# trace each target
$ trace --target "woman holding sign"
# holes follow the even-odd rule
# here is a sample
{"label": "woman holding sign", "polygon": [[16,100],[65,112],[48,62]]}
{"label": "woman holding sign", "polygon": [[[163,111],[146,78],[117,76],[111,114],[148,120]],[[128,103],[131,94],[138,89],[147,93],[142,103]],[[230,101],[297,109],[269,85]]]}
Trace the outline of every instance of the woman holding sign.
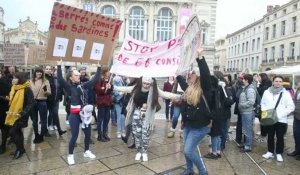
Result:
{"label": "woman holding sign", "polygon": [[210,72],[206,62],[204,58],[201,54],[203,49],[198,49],[199,58],[197,60],[198,65],[201,76],[201,79],[195,70],[189,76],[188,85],[182,76],[177,76],[177,80],[181,87],[184,91],[183,97],[184,100],[181,108],[182,120],[184,128],[184,153],[187,165],[187,169],[183,173],[183,175],[189,175],[194,174],[193,169],[193,164],[195,164],[198,170],[200,175],[207,175],[207,170],[202,159],[200,155],[200,150],[197,151],[198,145],[203,138],[210,132],[211,128],[211,121],[210,110],[212,106],[212,95],[211,90],[212,88]]}
{"label": "woman holding sign", "polygon": [[[61,65],[62,61],[58,61],[57,71],[57,75],[58,79],[62,86],[70,97],[70,106],[71,104],[70,110],[69,121],[72,135],[69,143],[69,147],[68,164],[71,165],[75,164],[74,156],[73,154],[76,141],[78,137],[79,131],[79,127],[81,122],[81,118],[80,113],[82,109],[87,103],[87,93],[86,89],[90,89],[95,86],[96,82],[99,80],[101,69],[101,67],[98,63],[98,68],[95,76],[91,80],[84,83],[80,84],[80,74],[77,70],[71,71],[66,75],[67,81],[63,79],[62,74]],[[97,157],[89,150],[89,146],[91,138],[91,124],[89,124],[82,129],[85,135],[84,144],[85,144],[84,151],[84,156],[93,159]]]}
{"label": "woman holding sign", "polygon": [[[124,87],[115,86],[112,88],[116,91],[127,93],[131,93],[132,95],[130,99],[126,108],[127,112],[125,125],[127,126],[132,123],[132,130],[135,140],[135,144],[138,152],[135,157],[135,160],[140,161],[138,160],[148,161],[148,157],[147,152],[149,144],[149,140],[152,129],[153,131],[155,113],[161,108],[158,102],[158,97],[161,97],[165,99],[180,99],[181,96],[176,94],[171,93],[162,91],[158,87],[155,79],[150,77],[142,77],[137,80],[136,86],[122,86]],[[108,84],[107,88],[110,88],[110,85]]]}

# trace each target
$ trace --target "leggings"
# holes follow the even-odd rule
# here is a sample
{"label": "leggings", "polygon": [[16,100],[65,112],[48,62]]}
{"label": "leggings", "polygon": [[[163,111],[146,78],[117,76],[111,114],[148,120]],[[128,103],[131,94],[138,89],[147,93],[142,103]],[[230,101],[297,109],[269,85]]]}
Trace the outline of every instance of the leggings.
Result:
{"label": "leggings", "polygon": [[[73,154],[73,153],[77,138],[78,138],[80,124],[81,122],[80,115],[78,114],[72,114],[72,112],[69,116],[69,121],[71,129],[72,136],[71,137],[69,144],[69,154]],[[85,145],[84,150],[85,151],[89,150],[89,146],[91,137],[91,125],[89,125],[89,126],[82,129],[85,135],[84,142]]]}

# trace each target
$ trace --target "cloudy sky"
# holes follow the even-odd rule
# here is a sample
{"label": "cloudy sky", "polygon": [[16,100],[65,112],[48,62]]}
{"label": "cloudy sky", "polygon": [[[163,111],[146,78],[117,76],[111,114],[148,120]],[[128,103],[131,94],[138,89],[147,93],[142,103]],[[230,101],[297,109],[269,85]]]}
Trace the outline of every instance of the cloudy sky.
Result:
{"label": "cloudy sky", "polygon": [[[218,0],[217,13],[216,38],[224,37],[228,34],[233,32],[257,20],[261,19],[266,12],[267,5],[283,5],[291,0]],[[27,19],[29,15],[32,21],[37,21],[39,25],[39,29],[42,31],[47,31],[49,26],[50,16],[52,7],[55,0],[0,0],[0,5],[5,9],[4,21],[6,25],[6,28],[14,28],[18,26],[18,22],[20,19],[23,21]]]}

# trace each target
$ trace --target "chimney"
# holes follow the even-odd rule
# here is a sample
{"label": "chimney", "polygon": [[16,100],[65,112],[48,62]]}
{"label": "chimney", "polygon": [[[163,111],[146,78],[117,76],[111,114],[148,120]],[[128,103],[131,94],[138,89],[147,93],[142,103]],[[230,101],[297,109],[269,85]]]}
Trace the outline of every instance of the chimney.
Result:
{"label": "chimney", "polygon": [[271,13],[273,10],[273,6],[272,5],[268,5],[267,8],[267,13]]}

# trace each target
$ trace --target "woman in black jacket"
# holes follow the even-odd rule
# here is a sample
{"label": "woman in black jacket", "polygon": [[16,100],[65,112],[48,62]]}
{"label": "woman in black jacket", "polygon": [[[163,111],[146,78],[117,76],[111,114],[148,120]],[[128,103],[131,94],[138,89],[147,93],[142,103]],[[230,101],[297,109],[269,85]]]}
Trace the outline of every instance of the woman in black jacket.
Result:
{"label": "woman in black jacket", "polygon": [[25,153],[24,142],[24,136],[22,130],[22,128],[28,127],[28,123],[29,113],[35,104],[33,93],[30,87],[30,83],[26,78],[25,73],[21,72],[17,72],[13,77],[13,84],[14,84],[11,89],[9,96],[9,109],[5,120],[5,124],[9,127],[10,131],[9,132],[17,148],[14,155],[14,159],[18,159],[19,158]]}
{"label": "woman in black jacket", "polygon": [[[90,80],[84,83],[80,83],[80,73],[76,70],[68,72],[67,76],[67,81],[63,79],[62,74],[61,65],[62,61],[58,61],[57,72],[57,76],[59,81],[61,85],[70,97],[70,114],[68,118],[70,124],[71,130],[72,135],[69,143],[69,147],[68,164],[71,165],[75,164],[74,157],[73,153],[76,141],[78,137],[79,132],[79,128],[81,121],[80,114],[79,114],[84,105],[87,105],[87,89],[90,89],[95,86],[96,81],[99,80],[100,76],[101,68],[98,63],[98,68],[95,76]],[[83,129],[85,136],[84,145],[85,143],[84,153],[84,157],[87,157],[93,159],[96,157],[89,149],[89,146],[91,138],[91,124],[90,124]]]}
{"label": "woman in black jacket", "polygon": [[181,110],[184,128],[184,153],[187,164],[187,169],[182,174],[187,175],[194,174],[193,169],[193,164],[195,164],[198,170],[200,175],[207,175],[207,169],[206,169],[202,159],[198,153],[194,154],[197,152],[197,147],[200,142],[210,131],[211,119],[209,115],[208,110],[206,106],[206,101],[208,106],[211,106],[211,83],[210,72],[206,62],[203,56],[200,56],[202,50],[198,50],[199,56],[197,59],[197,61],[201,76],[201,78],[194,73],[191,74],[189,78],[189,85],[185,82],[183,76],[177,76],[177,80],[184,91],[184,99],[183,106]]}

